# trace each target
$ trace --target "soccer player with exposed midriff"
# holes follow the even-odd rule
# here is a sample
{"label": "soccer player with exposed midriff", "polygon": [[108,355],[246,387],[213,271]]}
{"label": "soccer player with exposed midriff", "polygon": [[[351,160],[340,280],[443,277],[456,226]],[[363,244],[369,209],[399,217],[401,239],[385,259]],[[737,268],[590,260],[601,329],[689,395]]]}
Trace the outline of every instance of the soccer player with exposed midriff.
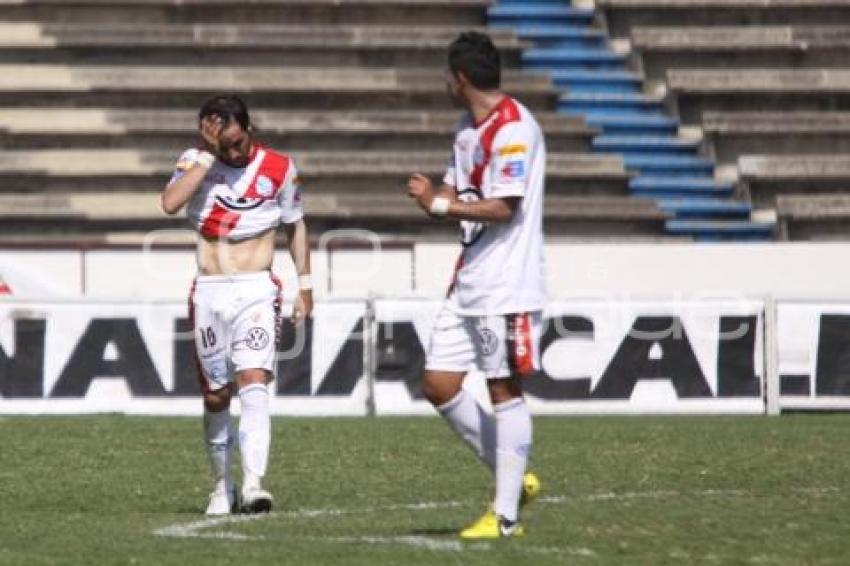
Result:
{"label": "soccer player with exposed midriff", "polygon": [[[197,246],[198,273],[190,293],[189,308],[204,406],[204,431],[214,482],[206,514],[225,515],[240,509],[247,512],[270,511],[274,499],[260,484],[266,472],[270,445],[269,384],[273,379],[280,322],[281,284],[271,271],[278,225],[284,224],[289,251],[299,277],[300,290],[292,312],[296,325],[311,314],[313,306],[309,246],[297,172],[292,159],[256,143],[247,107],[237,96],[219,96],[208,100],[198,113],[202,147],[187,149],[179,158],[174,174],[162,194],[161,203],[166,214],[177,214],[185,205],[188,218],[199,234]],[[231,457],[234,440],[229,402],[235,390],[242,403],[238,435],[243,475],[242,493],[237,491],[232,477]]]}
{"label": "soccer player with exposed midriff", "polygon": [[[495,478],[495,498],[482,517],[459,534],[466,539],[483,539],[524,535],[524,527],[520,522],[520,508],[539,493],[538,477],[526,470],[532,439],[532,421],[523,396],[523,381],[539,369],[539,342],[543,308],[546,297],[543,254],[542,216],[546,152],[542,131],[528,109],[500,90],[501,68],[499,54],[488,35],[468,31],[449,46],[447,88],[454,102],[467,111],[458,124],[454,146],[442,186],[435,190],[430,179],[416,172],[408,181],[408,194],[432,218],[459,222],[462,250],[447,296],[433,328],[423,378],[423,393],[462,440],[470,446]],[[494,414],[490,415],[462,385],[467,373],[474,368],[484,373]]]}

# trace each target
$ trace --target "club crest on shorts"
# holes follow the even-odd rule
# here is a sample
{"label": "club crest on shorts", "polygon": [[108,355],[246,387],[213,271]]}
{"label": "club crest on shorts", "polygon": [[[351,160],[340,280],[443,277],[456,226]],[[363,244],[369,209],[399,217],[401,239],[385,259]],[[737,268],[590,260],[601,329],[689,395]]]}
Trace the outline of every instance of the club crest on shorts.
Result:
{"label": "club crest on shorts", "polygon": [[490,329],[485,327],[478,328],[481,339],[481,343],[482,353],[485,355],[491,355],[496,352],[498,345],[498,338],[495,332]]}
{"label": "club crest on shorts", "polygon": [[248,330],[245,340],[246,345],[253,350],[260,350],[265,348],[269,343],[269,336],[265,329],[258,327],[254,327]]}

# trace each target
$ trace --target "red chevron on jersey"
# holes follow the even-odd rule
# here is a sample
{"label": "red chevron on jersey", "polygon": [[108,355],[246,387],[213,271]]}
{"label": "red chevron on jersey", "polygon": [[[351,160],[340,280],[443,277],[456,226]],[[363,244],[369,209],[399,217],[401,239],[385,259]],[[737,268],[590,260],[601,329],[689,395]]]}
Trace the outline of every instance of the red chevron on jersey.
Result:
{"label": "red chevron on jersey", "polygon": [[262,147],[265,152],[265,156],[263,159],[257,172],[244,195],[245,198],[273,198],[282,184],[289,170],[290,162],[290,158]]}
{"label": "red chevron on jersey", "polygon": [[215,202],[200,228],[200,232],[206,237],[215,238],[225,237],[229,235],[236,226],[240,218],[240,214],[227,209],[220,204]]}
{"label": "red chevron on jersey", "polygon": [[469,112],[464,115],[457,125],[452,158],[443,179],[444,184],[455,187],[458,201],[469,202],[505,199],[515,211],[508,222],[482,222],[463,219],[459,223],[464,262],[455,271],[448,304],[456,313],[466,315],[484,315],[539,311],[545,305],[546,297],[542,222],[546,172],[546,149],[543,134],[537,121],[521,103],[509,97],[503,97],[484,120],[476,122]]}
{"label": "red chevron on jersey", "polygon": [[474,168],[469,179],[474,187],[481,188],[484,172],[491,162],[493,142],[500,129],[507,124],[521,120],[519,109],[510,97],[505,97],[479,125],[484,123],[496,114],[496,118],[486,127],[481,136],[474,160]]}
{"label": "red chevron on jersey", "polygon": [[[236,240],[257,236],[277,227],[281,222],[290,223],[299,221],[303,216],[303,211],[295,164],[290,157],[275,152],[259,145],[255,145],[249,164],[240,168],[231,167],[217,160],[206,174],[199,188],[188,203],[187,215],[196,229],[206,237],[217,238],[225,237]],[[172,179],[172,183],[181,177],[197,160],[199,149],[189,149],[181,156]]]}

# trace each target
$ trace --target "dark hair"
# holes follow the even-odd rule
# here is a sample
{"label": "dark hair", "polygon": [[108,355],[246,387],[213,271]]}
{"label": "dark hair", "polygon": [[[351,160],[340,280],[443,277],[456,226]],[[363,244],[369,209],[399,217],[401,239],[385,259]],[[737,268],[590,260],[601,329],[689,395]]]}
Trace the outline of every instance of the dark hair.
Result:
{"label": "dark hair", "polygon": [[199,112],[199,121],[209,116],[217,116],[221,118],[225,124],[229,124],[231,120],[236,121],[246,132],[253,127],[250,118],[246,105],[242,99],[234,95],[218,95],[206,101],[201,108]]}
{"label": "dark hair", "polygon": [[478,32],[471,31],[463,33],[449,45],[448,62],[450,71],[455,75],[462,73],[475,88],[482,90],[491,90],[498,89],[501,84],[501,61],[499,52],[488,35]]}

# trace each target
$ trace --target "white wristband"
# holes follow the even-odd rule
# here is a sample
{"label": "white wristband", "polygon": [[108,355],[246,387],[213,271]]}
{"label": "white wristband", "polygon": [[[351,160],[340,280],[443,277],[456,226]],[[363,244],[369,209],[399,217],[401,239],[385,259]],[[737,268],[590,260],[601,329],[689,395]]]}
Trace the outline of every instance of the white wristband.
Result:
{"label": "white wristband", "polygon": [[201,151],[198,155],[195,161],[195,163],[200,165],[207,169],[211,168],[215,162],[216,159],[214,155],[206,151]]}
{"label": "white wristband", "polygon": [[449,210],[450,204],[450,199],[443,197],[437,197],[433,199],[429,210],[432,215],[437,216],[446,216]]}
{"label": "white wristband", "polygon": [[305,274],[298,277],[299,287],[301,291],[312,290],[313,288],[312,278],[310,274]]}

